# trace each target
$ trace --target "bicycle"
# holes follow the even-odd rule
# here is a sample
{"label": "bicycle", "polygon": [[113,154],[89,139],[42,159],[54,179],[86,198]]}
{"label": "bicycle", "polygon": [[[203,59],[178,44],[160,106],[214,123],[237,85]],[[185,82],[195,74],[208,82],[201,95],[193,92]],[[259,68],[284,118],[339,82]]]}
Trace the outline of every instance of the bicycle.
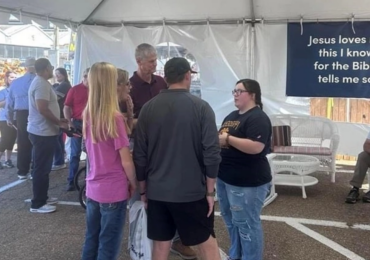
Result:
{"label": "bicycle", "polygon": [[75,175],[74,178],[73,182],[75,187],[76,187],[77,191],[80,191],[82,186],[85,184],[86,174],[86,166],[85,166],[81,168],[80,168]]}
{"label": "bicycle", "polygon": [[82,207],[86,210],[86,183],[82,185],[80,190],[79,191],[79,202]]}

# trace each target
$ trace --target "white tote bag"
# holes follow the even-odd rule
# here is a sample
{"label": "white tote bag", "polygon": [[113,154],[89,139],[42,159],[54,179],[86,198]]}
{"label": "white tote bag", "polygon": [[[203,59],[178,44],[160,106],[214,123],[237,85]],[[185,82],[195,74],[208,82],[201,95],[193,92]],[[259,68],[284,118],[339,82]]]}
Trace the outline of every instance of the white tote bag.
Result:
{"label": "white tote bag", "polygon": [[152,242],[147,236],[147,217],[144,203],[141,201],[136,201],[130,209],[129,214],[129,237],[128,248],[130,252],[130,256],[132,260],[151,260],[152,248]]}

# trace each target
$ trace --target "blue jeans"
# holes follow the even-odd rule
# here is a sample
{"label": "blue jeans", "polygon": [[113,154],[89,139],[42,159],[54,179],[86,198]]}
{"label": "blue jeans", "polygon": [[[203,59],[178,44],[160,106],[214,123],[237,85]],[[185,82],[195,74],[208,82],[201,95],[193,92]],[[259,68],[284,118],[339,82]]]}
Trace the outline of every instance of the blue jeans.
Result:
{"label": "blue jeans", "polygon": [[270,183],[265,184],[257,187],[239,187],[227,184],[221,180],[217,178],[217,192],[221,213],[229,234],[231,242],[229,253],[230,259],[255,260],[263,260],[263,235],[262,224],[260,218],[261,211],[264,204],[264,201],[269,191]]}
{"label": "blue jeans", "polygon": [[57,138],[57,143],[55,149],[53,164],[54,165],[63,165],[65,162],[64,153],[65,155],[65,147],[63,139],[63,133],[60,129],[60,132]]}
{"label": "blue jeans", "polygon": [[87,197],[86,208],[86,224],[87,228],[85,238],[82,255],[82,260],[113,260],[117,259],[119,254],[122,240],[126,214],[127,201],[123,201],[115,203],[100,203],[88,198]]}
{"label": "blue jeans", "polygon": [[33,198],[31,202],[31,207],[36,209],[41,207],[45,205],[48,198],[49,180],[49,174],[51,170],[52,166],[53,156],[55,148],[57,136],[40,136],[29,133],[29,139],[33,146],[33,168],[31,173],[33,177],[32,184],[33,182]]}
{"label": "blue jeans", "polygon": [[[78,170],[79,166],[80,159],[81,153],[82,137],[71,137],[71,149],[70,160],[69,171],[68,182],[69,184],[73,184],[74,177]],[[74,127],[77,128],[82,129],[82,121],[78,121],[74,120],[73,123]]]}

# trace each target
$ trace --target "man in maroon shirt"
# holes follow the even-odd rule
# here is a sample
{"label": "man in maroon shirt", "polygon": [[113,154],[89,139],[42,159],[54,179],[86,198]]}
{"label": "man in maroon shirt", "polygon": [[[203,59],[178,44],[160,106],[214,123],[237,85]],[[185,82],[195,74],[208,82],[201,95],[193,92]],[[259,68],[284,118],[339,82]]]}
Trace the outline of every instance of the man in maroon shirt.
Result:
{"label": "man in maroon shirt", "polygon": [[[157,53],[155,48],[151,45],[143,42],[142,44],[138,45],[135,52],[135,56],[138,67],[137,70],[130,79],[130,81],[132,88],[130,94],[133,102],[134,110],[134,128],[136,124],[137,119],[144,104],[154,97],[159,94],[162,89],[167,89],[167,85],[163,78],[152,73],[156,73],[157,61]],[[190,247],[183,245],[177,232],[176,233],[172,243],[171,251],[184,259],[196,259],[196,254]],[[131,199],[130,204],[137,200],[140,200],[139,193]]]}
{"label": "man in maroon shirt", "polygon": [[[65,105],[63,110],[65,118],[69,121],[69,126],[78,129],[82,129],[82,113],[87,104],[88,96],[88,76],[89,68],[84,71],[82,83],[79,84],[71,88],[66,96]],[[71,148],[70,161],[68,181],[67,191],[71,191],[75,190],[73,181],[76,173],[78,171],[81,153],[81,149],[82,137],[71,137]]]}

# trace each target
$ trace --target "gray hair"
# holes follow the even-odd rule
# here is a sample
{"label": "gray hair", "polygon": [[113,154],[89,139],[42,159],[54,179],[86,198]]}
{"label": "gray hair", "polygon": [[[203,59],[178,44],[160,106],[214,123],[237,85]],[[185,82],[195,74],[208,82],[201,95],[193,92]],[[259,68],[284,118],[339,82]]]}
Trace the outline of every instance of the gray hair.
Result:
{"label": "gray hair", "polygon": [[137,60],[141,60],[145,59],[149,55],[155,53],[156,55],[156,50],[152,45],[145,43],[141,43],[143,44],[138,45],[135,51],[135,57]]}

